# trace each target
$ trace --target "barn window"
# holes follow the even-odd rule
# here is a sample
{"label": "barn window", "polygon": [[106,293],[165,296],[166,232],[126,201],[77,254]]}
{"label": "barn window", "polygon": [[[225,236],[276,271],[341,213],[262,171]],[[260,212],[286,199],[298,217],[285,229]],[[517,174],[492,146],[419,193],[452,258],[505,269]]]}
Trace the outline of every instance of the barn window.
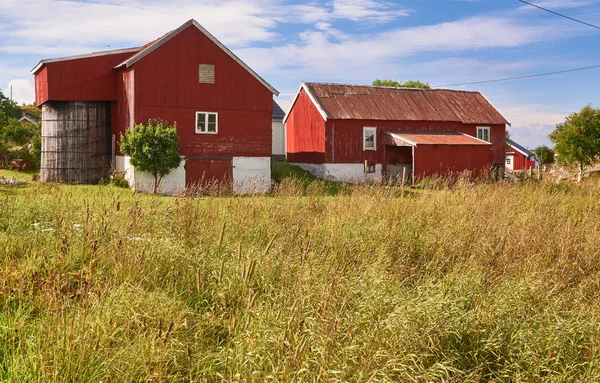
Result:
{"label": "barn window", "polygon": [[218,113],[202,112],[196,112],[196,125],[195,132],[199,134],[218,134]]}
{"label": "barn window", "polygon": [[363,150],[376,150],[376,128],[374,127],[363,127]]}
{"label": "barn window", "polygon": [[490,135],[490,127],[477,127],[477,138],[484,141],[489,142],[491,142]]}
{"label": "barn window", "polygon": [[200,64],[199,67],[199,83],[210,84],[214,84],[215,82],[215,76],[214,65],[210,64]]}
{"label": "barn window", "polygon": [[506,164],[509,165],[511,164],[511,158],[506,158]]}

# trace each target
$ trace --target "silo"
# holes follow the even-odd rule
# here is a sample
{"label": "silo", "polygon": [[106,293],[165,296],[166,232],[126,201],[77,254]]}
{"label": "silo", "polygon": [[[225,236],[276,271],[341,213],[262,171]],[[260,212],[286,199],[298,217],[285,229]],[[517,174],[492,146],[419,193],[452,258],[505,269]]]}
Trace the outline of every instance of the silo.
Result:
{"label": "silo", "polygon": [[42,142],[40,180],[44,182],[95,184],[107,176],[110,162],[111,149],[110,130],[110,102],[48,102],[42,105]]}

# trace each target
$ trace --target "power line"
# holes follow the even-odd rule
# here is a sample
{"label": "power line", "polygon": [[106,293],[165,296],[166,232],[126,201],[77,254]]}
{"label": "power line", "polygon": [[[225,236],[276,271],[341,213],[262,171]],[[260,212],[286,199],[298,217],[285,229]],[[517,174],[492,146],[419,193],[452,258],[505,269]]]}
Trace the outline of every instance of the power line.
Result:
{"label": "power line", "polygon": [[595,65],[593,66],[583,67],[560,71],[551,72],[536,74],[496,79],[479,81],[463,83],[435,86],[433,88],[454,87],[459,86],[498,82],[530,78],[546,76],[579,71],[587,70],[591,69],[600,68],[600,65]]}
{"label": "power line", "polygon": [[540,6],[526,1],[524,0],[518,0],[521,2],[531,6],[545,11],[564,18],[574,21],[578,23],[592,27],[600,30],[600,26],[599,26],[579,20],[559,13]]}

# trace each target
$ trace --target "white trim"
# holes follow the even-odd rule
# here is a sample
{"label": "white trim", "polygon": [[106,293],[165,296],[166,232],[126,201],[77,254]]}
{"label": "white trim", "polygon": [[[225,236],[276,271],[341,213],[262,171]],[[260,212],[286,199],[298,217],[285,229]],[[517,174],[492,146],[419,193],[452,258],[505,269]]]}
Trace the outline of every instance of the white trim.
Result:
{"label": "white trim", "polygon": [[531,155],[522,151],[518,148],[512,145],[509,145],[509,146],[517,151],[527,157],[531,156]]}
{"label": "white trim", "polygon": [[[375,127],[363,127],[363,151],[376,151],[377,149],[377,128]],[[369,131],[373,133],[373,144],[374,144],[372,148],[367,148],[366,145],[366,135]]]}
{"label": "white trim", "polygon": [[[505,125],[508,124],[506,125],[512,126],[512,125],[500,112],[495,106],[482,92],[478,91],[477,92],[500,114],[505,121]],[[492,125],[496,125],[494,124],[489,124]]]}
{"label": "white trim", "polygon": [[95,52],[87,54],[78,55],[61,57],[52,59],[46,59],[42,60],[31,70],[31,74],[34,74],[45,64],[56,62],[72,60],[90,58],[108,55],[117,54],[139,52],[144,47],[136,47],[134,48],[129,48],[104,51]]}
{"label": "white trim", "polygon": [[[491,143],[491,127],[489,126],[477,126],[476,129],[476,133],[475,138],[485,142]],[[484,140],[483,137],[484,136],[482,133],[482,137],[481,140],[478,136],[479,129],[486,130],[487,130],[488,134],[489,141]]]}
{"label": "white trim", "polygon": [[389,134],[390,136],[395,137],[407,143],[411,146],[417,147],[417,143],[413,141],[407,139],[402,136],[402,135],[386,131],[385,133]]}
{"label": "white trim", "polygon": [[[475,137],[468,134],[461,132],[457,132],[463,135],[470,137],[468,138],[473,138],[478,141],[479,141],[488,145],[492,145],[492,143],[491,142],[480,139],[476,136]],[[488,133],[491,140],[491,127],[488,127],[489,131],[489,133]],[[484,128],[483,126],[482,128]],[[476,133],[477,135],[477,132]]]}
{"label": "white trim", "polygon": [[217,39],[211,34],[194,19],[191,19],[178,28],[170,32],[156,41],[152,44],[113,68],[118,68],[124,65],[127,68],[133,65],[141,59],[149,54],[184,30],[193,25],[210,39],[214,43],[239,64],[274,94],[278,96],[279,92],[261,77],[239,58]]}
{"label": "white trim", "polygon": [[328,115],[312,94],[309,89],[305,82],[302,82],[294,98],[290,107],[283,120],[284,124],[286,122],[299,96],[302,89],[304,89],[308,96],[323,118],[326,122],[328,119]]}
{"label": "white trim", "polygon": [[[195,115],[195,133],[198,134],[218,134],[218,112],[197,111]],[[201,114],[205,114],[205,119],[204,124],[205,122],[206,131],[199,131],[198,128],[198,115]],[[209,115],[215,115],[215,132],[212,132],[208,131],[208,121]]]}

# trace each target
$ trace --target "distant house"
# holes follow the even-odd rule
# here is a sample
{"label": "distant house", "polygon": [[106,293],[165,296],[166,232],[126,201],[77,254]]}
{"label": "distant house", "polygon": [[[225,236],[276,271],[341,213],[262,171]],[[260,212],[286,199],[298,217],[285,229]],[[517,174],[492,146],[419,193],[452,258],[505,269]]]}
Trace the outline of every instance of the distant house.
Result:
{"label": "distant house", "polygon": [[507,121],[480,92],[412,89],[321,83],[302,83],[290,109],[285,118],[287,159],[316,175],[332,180],[353,182],[366,179],[395,178],[404,175],[416,181],[424,177],[469,171],[476,176],[482,175],[493,166],[503,168],[505,161],[505,132]]}
{"label": "distant house", "polygon": [[37,124],[38,120],[36,117],[30,115],[30,114],[23,112],[22,115],[22,117],[18,120],[22,122],[25,121],[26,121],[32,124]]}
{"label": "distant house", "polygon": [[119,151],[118,136],[139,123],[144,123],[151,119],[160,119],[176,124],[180,138],[180,152],[183,158],[182,164],[163,179],[161,192],[168,194],[211,181],[231,184],[238,193],[249,191],[249,183],[255,191],[270,187],[270,164],[272,152],[272,130],[273,96],[277,91],[198,23],[193,19],[178,28],[141,47],[98,52],[85,55],[43,60],[31,71],[35,76],[36,104],[41,105],[43,125],[41,180],[53,182],[94,183],[105,177],[111,162],[117,171],[124,172],[132,188],[142,191],[151,190],[152,176],[132,168],[128,158]]}
{"label": "distant house", "polygon": [[273,101],[272,128],[272,155],[274,159],[285,159],[285,133],[283,121],[285,113],[277,103],[278,102]]}
{"label": "distant house", "polygon": [[535,154],[529,150],[514,141],[509,139],[507,143],[508,145],[506,151],[506,161],[505,166],[507,170],[514,171],[523,171],[531,169],[535,169],[537,167],[537,163],[535,159]]}

